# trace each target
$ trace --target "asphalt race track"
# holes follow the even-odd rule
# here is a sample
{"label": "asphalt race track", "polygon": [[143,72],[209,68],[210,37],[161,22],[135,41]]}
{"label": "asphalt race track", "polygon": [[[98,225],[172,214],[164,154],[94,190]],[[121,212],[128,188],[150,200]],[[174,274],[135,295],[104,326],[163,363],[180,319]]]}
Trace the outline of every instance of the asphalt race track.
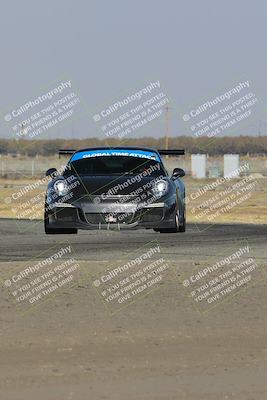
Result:
{"label": "asphalt race track", "polygon": [[45,235],[43,228],[43,221],[36,221],[32,222],[27,220],[0,219],[0,261],[7,261],[26,260],[37,256],[50,247],[56,241],[60,242],[66,240],[72,243],[78,258],[93,260],[119,259],[124,255],[155,239],[159,242],[166,258],[175,260],[179,257],[193,259],[197,259],[202,256],[216,255],[218,251],[229,248],[233,242],[238,242],[247,239],[257,253],[257,256],[264,259],[267,254],[266,243],[267,225],[192,225],[188,224],[186,233],[168,234],[164,234],[156,233],[152,230],[120,231],[115,230],[87,231],[79,231],[77,235]]}
{"label": "asphalt race track", "polygon": [[[2,287],[0,302],[1,311],[0,398],[7,400],[54,400],[58,399],[75,400],[233,400],[262,400],[266,398],[267,388],[266,374],[267,370],[267,285],[265,276],[236,296],[203,314],[196,310],[182,284],[179,274],[190,274],[194,268],[217,259],[242,243],[248,244],[262,269],[267,268],[266,232],[267,226],[245,225],[189,225],[186,234],[161,234],[150,231],[119,232],[115,231],[85,231],[75,235],[44,235],[42,221],[35,222],[0,219],[0,277],[3,284],[6,274],[33,259],[43,259],[42,254],[57,242],[70,242],[83,271],[83,281],[65,288],[57,295],[24,313],[14,302],[7,290]],[[104,270],[110,261],[115,263],[147,243],[157,239],[162,253],[175,269],[175,274],[154,291],[112,315],[108,313],[103,303],[92,286],[91,275]]]}

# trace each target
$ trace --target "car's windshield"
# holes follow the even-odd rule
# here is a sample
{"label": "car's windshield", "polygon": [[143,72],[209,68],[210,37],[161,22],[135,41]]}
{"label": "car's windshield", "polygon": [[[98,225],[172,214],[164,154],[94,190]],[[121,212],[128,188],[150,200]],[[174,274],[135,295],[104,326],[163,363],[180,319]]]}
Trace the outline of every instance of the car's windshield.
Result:
{"label": "car's windshield", "polygon": [[97,156],[99,157],[84,158],[72,161],[71,159],[70,163],[71,169],[75,172],[80,175],[107,175],[138,174],[157,176],[164,174],[165,176],[165,170],[164,172],[160,162],[155,160],[143,158],[136,157],[122,156]]}

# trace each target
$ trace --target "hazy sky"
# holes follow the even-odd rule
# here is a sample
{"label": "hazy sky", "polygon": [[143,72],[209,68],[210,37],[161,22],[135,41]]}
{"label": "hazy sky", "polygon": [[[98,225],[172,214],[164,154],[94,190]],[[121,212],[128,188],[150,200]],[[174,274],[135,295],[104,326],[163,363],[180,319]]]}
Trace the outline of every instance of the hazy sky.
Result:
{"label": "hazy sky", "polygon": [[[141,89],[151,81],[159,80],[170,102],[170,125],[171,135],[192,134],[182,119],[182,115],[193,107],[224,93],[247,79],[259,102],[252,114],[243,124],[238,133],[258,134],[259,128],[264,135],[266,127],[266,79],[267,61],[265,41],[267,34],[267,1],[223,0],[188,0],[184,1],[174,0],[86,0],[53,0],[1,1],[0,33],[2,53],[1,62],[1,87],[0,108],[1,112],[0,133],[1,137],[11,136],[10,126],[4,122],[3,116],[12,109],[43,93],[45,87],[50,89],[64,77],[70,79],[79,94],[85,114],[48,134],[82,137],[103,135],[98,124],[92,118],[96,113],[119,100]],[[164,118],[160,118],[137,130],[137,135],[161,136],[165,131]]]}

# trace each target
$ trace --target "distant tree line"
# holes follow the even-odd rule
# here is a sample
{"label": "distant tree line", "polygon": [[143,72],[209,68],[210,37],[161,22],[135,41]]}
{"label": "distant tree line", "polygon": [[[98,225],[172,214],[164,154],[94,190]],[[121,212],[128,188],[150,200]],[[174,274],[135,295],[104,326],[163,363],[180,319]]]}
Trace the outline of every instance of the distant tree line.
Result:
{"label": "distant tree line", "polygon": [[[37,155],[50,156],[57,154],[59,149],[69,148],[78,149],[90,147],[105,146],[116,146],[121,145],[150,147],[155,148],[165,148],[165,137],[157,138],[145,137],[141,138],[129,139],[122,141],[114,139],[102,140],[97,138],[79,139],[31,140],[20,139],[22,140],[4,139],[0,139],[0,154],[18,154],[32,157]],[[228,137],[216,137],[212,138],[204,137],[198,138],[183,136],[170,137],[168,148],[177,148],[185,149],[186,153],[192,154],[201,153],[205,153],[211,155],[219,155],[227,153],[237,153],[243,155],[267,155],[267,136],[260,136],[256,137],[250,136]]]}

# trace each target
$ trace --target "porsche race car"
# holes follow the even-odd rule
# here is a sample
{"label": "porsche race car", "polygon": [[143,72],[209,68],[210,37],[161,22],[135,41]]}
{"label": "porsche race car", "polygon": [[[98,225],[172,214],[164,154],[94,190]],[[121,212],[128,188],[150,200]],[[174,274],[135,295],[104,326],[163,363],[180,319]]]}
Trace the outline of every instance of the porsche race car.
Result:
{"label": "porsche race car", "polygon": [[76,234],[79,229],[91,230],[112,229],[120,230],[129,229],[152,229],[156,232],[165,233],[185,232],[186,228],[185,197],[185,186],[181,179],[185,174],[184,170],[176,167],[170,177],[163,163],[161,155],[179,155],[184,154],[184,150],[156,150],[148,148],[124,147],[100,147],[77,150],[59,150],[60,155],[71,155],[70,159],[62,171],[58,171],[54,168],[50,168],[45,174],[50,180],[48,184],[45,201],[44,220],[45,234]]}

